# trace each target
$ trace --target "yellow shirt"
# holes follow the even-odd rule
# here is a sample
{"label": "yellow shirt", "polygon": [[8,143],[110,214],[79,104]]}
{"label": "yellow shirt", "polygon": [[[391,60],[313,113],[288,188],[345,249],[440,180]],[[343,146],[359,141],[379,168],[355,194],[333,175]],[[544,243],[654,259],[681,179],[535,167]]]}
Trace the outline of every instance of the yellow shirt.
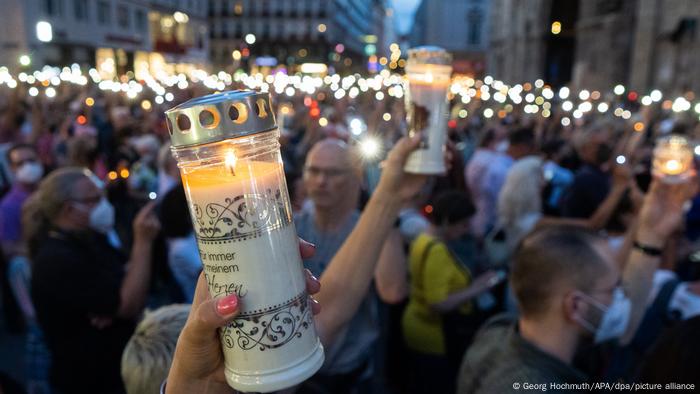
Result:
{"label": "yellow shirt", "polygon": [[[436,238],[426,234],[420,234],[411,245],[409,259],[409,267],[411,291],[408,304],[402,318],[402,329],[407,346],[414,351],[427,354],[440,355],[445,355],[445,341],[443,333],[442,318],[438,312],[431,310],[430,305],[444,301],[451,294],[467,288],[472,279],[469,270],[457,261],[453,257],[444,243]],[[459,311],[466,314],[471,311],[471,302],[460,307]],[[425,253],[431,243],[430,249]]]}

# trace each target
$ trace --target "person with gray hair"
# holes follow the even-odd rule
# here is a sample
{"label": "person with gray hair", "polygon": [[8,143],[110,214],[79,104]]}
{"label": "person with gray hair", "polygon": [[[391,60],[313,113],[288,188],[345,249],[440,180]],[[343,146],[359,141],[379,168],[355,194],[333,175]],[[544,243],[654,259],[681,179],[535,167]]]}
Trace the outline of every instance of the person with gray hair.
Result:
{"label": "person with gray hair", "polygon": [[[304,186],[313,205],[313,209],[301,212],[295,218],[295,228],[301,238],[316,245],[316,251],[313,257],[304,259],[304,266],[320,278],[331,261],[357,224],[361,213],[357,208],[360,194],[361,164],[358,156],[349,145],[338,139],[329,138],[316,143],[310,150],[305,163],[303,177]],[[374,287],[377,297],[371,291],[363,300],[358,311],[333,346],[326,347],[326,361],[321,371],[302,386],[299,393],[313,392],[312,387],[322,387],[329,392],[340,393],[349,392],[353,389],[362,390],[373,370],[373,350],[376,346],[380,331],[377,298],[387,303],[398,303],[407,295],[406,262],[399,233],[392,229],[377,260],[374,276]]]}
{"label": "person with gray hair", "polygon": [[147,394],[158,393],[162,383],[168,375],[178,338],[187,320],[190,310],[190,304],[174,304],[159,308],[151,312],[146,312],[145,316],[135,329],[124,350],[121,361],[121,374],[127,394]]}

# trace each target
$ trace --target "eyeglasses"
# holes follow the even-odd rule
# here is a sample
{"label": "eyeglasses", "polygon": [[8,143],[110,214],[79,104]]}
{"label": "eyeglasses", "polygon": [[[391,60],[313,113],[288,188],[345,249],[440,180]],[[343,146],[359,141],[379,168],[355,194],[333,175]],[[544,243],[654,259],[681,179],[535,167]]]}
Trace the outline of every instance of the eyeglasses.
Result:
{"label": "eyeglasses", "polygon": [[304,166],[304,177],[314,177],[318,176],[323,175],[329,178],[336,178],[346,174],[350,171],[347,169],[336,169],[328,168],[324,169],[316,167],[310,166]]}

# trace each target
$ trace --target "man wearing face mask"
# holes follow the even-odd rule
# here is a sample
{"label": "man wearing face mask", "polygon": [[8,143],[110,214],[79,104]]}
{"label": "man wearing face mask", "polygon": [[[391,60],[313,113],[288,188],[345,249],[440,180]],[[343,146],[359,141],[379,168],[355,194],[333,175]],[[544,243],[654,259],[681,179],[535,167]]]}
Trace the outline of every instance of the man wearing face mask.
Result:
{"label": "man wearing face mask", "polygon": [[564,217],[581,218],[590,218],[597,208],[605,199],[610,190],[610,176],[606,168],[610,161],[612,154],[612,149],[610,140],[612,136],[611,125],[599,122],[593,124],[589,127],[580,131],[574,140],[574,147],[583,164],[576,173],[573,182],[564,193],[562,197],[562,213]]}
{"label": "man wearing face mask", "polygon": [[[517,319],[501,316],[487,323],[480,331],[472,346],[464,357],[460,373],[458,393],[503,393],[518,390],[525,383],[543,385],[549,392],[584,392],[584,386],[571,385],[585,383],[589,378],[571,365],[579,345],[587,342],[599,343],[610,340],[617,340],[623,345],[629,342],[636,332],[645,311],[654,275],[659,265],[661,250],[666,241],[682,222],[684,204],[695,192],[698,181],[694,178],[684,184],[670,185],[657,180],[653,183],[640,212],[637,231],[634,235],[634,245],[622,272],[604,240],[596,235],[567,227],[549,227],[536,232],[525,238],[516,254],[511,279],[511,284],[521,312]],[[573,386],[553,386],[551,384],[568,384]]]}
{"label": "man wearing face mask", "polygon": [[0,202],[0,241],[3,251],[8,259],[18,254],[21,237],[21,210],[24,203],[43,176],[43,168],[39,161],[36,149],[30,144],[18,144],[13,146],[7,151],[6,158],[12,172],[14,180],[11,189]]}

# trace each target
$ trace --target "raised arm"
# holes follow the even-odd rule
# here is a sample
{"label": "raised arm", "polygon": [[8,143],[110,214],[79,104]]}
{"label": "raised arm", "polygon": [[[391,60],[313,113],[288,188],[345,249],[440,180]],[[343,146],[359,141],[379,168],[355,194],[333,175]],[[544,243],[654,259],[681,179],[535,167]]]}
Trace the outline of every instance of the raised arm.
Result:
{"label": "raised arm", "polygon": [[369,287],[382,247],[392,228],[402,205],[417,193],[425,182],[426,176],[407,174],[402,170],[407,157],[419,145],[419,138],[402,138],[390,153],[385,163],[379,185],[370,199],[355,228],[334,257],[320,278],[321,290],[315,297],[321,303],[323,310],[316,318],[316,325],[323,344],[331,343],[335,336],[353,316],[356,312]]}
{"label": "raised arm", "polygon": [[390,304],[395,304],[404,300],[408,292],[407,267],[406,256],[404,251],[400,234],[397,230],[391,230],[384,244],[375,270],[374,277],[375,285],[379,298],[384,302]]}
{"label": "raised arm", "polygon": [[[672,185],[664,183],[658,179],[654,180],[641,208],[637,229],[634,241],[638,244],[648,248],[662,249],[671,235],[682,223],[684,214],[683,205],[697,192],[697,179],[694,177],[685,183]],[[632,306],[630,317],[626,333],[621,340],[622,345],[630,342],[634,336],[646,310],[647,302],[652,285],[654,273],[658,269],[662,256],[656,256],[642,251],[638,248],[632,248],[623,272],[623,284],[626,295],[630,298]]]}
{"label": "raised arm", "polygon": [[129,261],[126,267],[126,273],[120,289],[120,304],[117,314],[121,317],[132,318],[138,315],[143,309],[147,298],[151,274],[151,267],[152,243],[160,229],[160,223],[153,213],[155,203],[151,202],[140,211],[134,220],[134,240]]}

